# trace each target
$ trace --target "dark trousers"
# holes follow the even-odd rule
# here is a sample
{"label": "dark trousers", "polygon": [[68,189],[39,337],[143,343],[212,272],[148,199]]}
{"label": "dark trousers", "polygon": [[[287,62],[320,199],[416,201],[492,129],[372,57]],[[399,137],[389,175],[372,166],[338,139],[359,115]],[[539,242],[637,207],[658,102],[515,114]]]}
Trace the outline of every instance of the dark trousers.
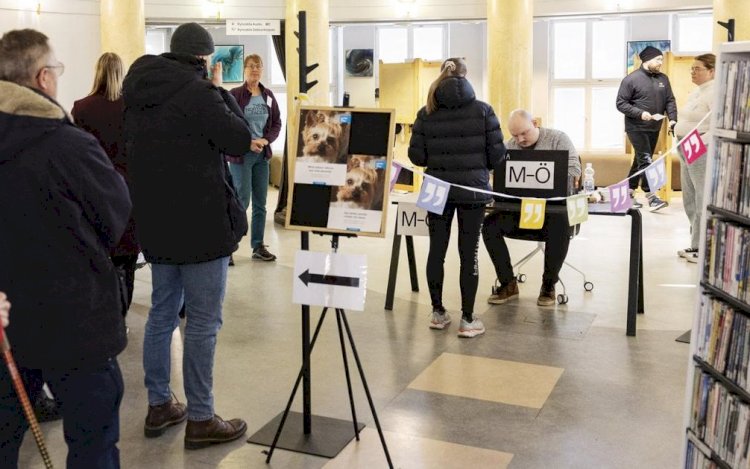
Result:
{"label": "dark trousers", "polygon": [[545,242],[543,282],[550,286],[555,284],[559,279],[559,273],[565,260],[569,248],[571,228],[566,214],[547,214],[541,230],[531,230],[519,228],[520,213],[514,212],[494,211],[485,218],[482,233],[485,245],[493,262],[498,280],[502,283],[507,283],[514,279],[514,273],[508,248],[504,238],[506,236],[513,238],[518,236],[522,239],[537,239]]}
{"label": "dark trousers", "polygon": [[[629,177],[636,172],[649,166],[652,162],[652,158],[659,136],[659,131],[652,132],[648,131],[628,131],[627,135],[634,149],[634,159],[627,177]],[[644,191],[651,192],[644,172],[638,176],[629,180],[629,187],[633,190],[637,189],[639,182]]]}
{"label": "dark trousers", "polygon": [[[67,469],[84,468],[111,469],[120,468],[119,451],[116,445],[119,439],[119,409],[124,389],[121,371],[115,358],[99,366],[73,370],[31,370],[18,366],[31,402],[42,392],[42,381],[47,383],[59,403],[62,416],[64,437],[68,446]],[[3,363],[0,367],[0,468],[14,468],[18,467],[18,454],[28,425],[6,367]]]}
{"label": "dark trousers", "polygon": [[466,317],[471,319],[478,285],[478,262],[477,253],[481,227],[484,214],[484,204],[478,205],[474,204],[468,205],[449,203],[445,207],[444,213],[440,215],[428,212],[428,219],[430,238],[430,245],[427,263],[427,281],[433,307],[442,307],[442,295],[444,276],[444,262],[449,242],[453,217],[457,212],[458,226],[458,247],[460,263],[460,288],[462,299],[462,311]]}
{"label": "dark trousers", "polygon": [[113,263],[122,273],[124,277],[127,294],[127,308],[125,312],[126,314],[132,302],[134,287],[134,277],[138,255],[132,255],[112,256]]}

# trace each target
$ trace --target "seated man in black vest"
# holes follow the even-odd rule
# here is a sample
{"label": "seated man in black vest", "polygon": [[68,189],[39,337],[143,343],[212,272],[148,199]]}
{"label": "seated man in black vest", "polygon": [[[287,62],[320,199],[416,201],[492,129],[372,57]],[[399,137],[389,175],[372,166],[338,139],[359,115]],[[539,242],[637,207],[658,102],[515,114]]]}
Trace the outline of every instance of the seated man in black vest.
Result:
{"label": "seated man in black vest", "polygon": [[[488,299],[489,304],[503,304],[512,299],[518,297],[519,291],[507,246],[504,237],[529,231],[519,229],[520,213],[496,210],[486,216],[482,231],[484,242],[492,259],[500,286]],[[538,127],[530,113],[519,108],[510,114],[508,128],[512,137],[506,143],[507,149],[544,150],[565,150],[569,151],[568,168],[569,193],[571,193],[581,175],[581,166],[579,156],[569,137],[563,131]],[[542,230],[535,230],[545,242],[544,261],[544,271],[542,277],[542,285],[537,302],[539,306],[550,306],[555,304],[555,285],[559,279],[558,275],[567,254],[570,238],[570,228],[566,214],[546,214]]]}

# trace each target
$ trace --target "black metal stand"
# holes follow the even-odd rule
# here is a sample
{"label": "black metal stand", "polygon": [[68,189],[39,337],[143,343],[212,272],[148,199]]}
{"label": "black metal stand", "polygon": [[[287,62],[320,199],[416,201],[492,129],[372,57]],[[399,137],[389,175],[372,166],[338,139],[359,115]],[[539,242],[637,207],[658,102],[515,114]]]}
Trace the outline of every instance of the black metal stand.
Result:
{"label": "black metal stand", "polygon": [[[345,312],[342,308],[335,308],[338,332],[352,416],[352,422],[344,420],[311,415],[311,376],[310,357],[329,307],[324,308],[318,321],[311,342],[309,337],[310,327],[310,309],[308,305],[302,305],[302,367],[299,372],[285,410],[248,439],[246,442],[270,446],[265,463],[270,463],[275,447],[298,452],[331,458],[335,457],[353,438],[359,439],[359,432],[366,426],[357,420],[346,348],[343,332],[344,328],[349,342],[389,467],[393,466],[367,382]],[[290,411],[301,381],[303,385],[303,413]],[[309,250],[309,232],[301,232],[301,250]],[[331,242],[333,253],[338,250],[339,235],[333,233]],[[313,424],[318,431],[317,435],[312,432]]]}

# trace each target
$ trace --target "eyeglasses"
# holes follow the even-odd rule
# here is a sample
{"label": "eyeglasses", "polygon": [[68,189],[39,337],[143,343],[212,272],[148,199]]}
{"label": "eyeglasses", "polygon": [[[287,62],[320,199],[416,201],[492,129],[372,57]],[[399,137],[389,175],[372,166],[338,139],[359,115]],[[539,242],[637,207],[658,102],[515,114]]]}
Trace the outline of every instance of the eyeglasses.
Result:
{"label": "eyeglasses", "polygon": [[258,64],[250,64],[245,67],[247,69],[256,70],[260,70],[264,67],[262,65]]}
{"label": "eyeglasses", "polygon": [[58,62],[58,64],[56,65],[46,65],[41,68],[38,74],[39,74],[45,69],[59,69],[58,74],[57,72],[58,77],[62,76],[64,74],[65,68],[64,64],[62,62]]}
{"label": "eyeglasses", "polygon": [[692,72],[705,71],[709,69],[702,67],[691,67],[690,70],[692,74]]}

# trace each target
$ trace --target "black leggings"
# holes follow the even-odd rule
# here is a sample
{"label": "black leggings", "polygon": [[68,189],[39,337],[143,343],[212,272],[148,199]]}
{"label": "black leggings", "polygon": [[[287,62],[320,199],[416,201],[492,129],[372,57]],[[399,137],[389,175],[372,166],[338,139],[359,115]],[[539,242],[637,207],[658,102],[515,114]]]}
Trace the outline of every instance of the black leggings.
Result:
{"label": "black leggings", "polygon": [[430,246],[426,269],[428,286],[433,308],[442,307],[442,295],[444,276],[444,262],[449,242],[453,217],[457,213],[459,231],[458,236],[458,247],[460,262],[460,287],[462,299],[462,312],[465,319],[473,320],[473,310],[478,284],[478,263],[477,252],[485,205],[469,204],[456,204],[448,202],[442,215],[428,213],[428,218],[430,238]]}
{"label": "black leggings", "polygon": [[[658,141],[659,131],[652,132],[648,131],[628,131],[627,135],[634,149],[634,159],[627,177],[629,177],[634,173],[651,165],[652,161],[652,156]],[[651,192],[644,172],[637,177],[629,179],[629,187],[633,190],[637,189],[639,182],[644,191]]]}

